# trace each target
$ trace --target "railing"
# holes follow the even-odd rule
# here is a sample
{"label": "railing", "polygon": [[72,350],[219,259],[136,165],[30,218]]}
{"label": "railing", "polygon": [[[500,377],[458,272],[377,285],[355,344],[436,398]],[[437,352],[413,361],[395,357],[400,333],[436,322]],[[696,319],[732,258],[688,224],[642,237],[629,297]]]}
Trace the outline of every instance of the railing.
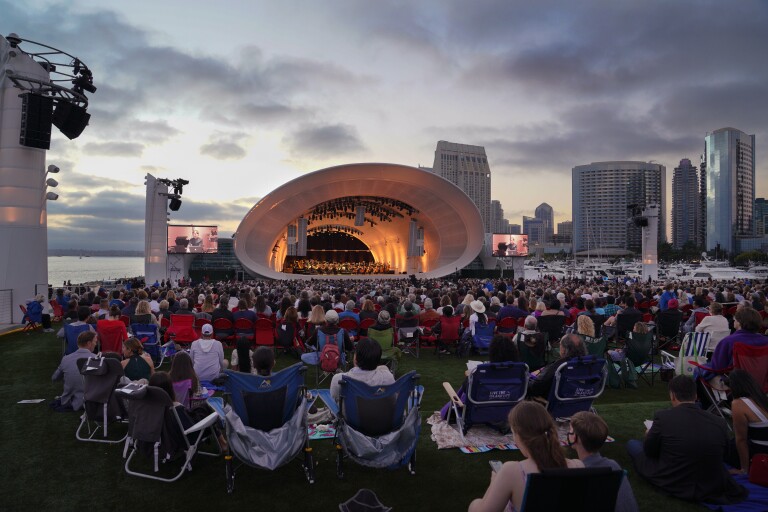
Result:
{"label": "railing", "polygon": [[35,284],[35,296],[42,293],[49,301],[53,296],[53,288],[49,286],[46,282],[45,284]]}
{"label": "railing", "polygon": [[9,324],[13,323],[13,289],[0,289],[0,324]]}

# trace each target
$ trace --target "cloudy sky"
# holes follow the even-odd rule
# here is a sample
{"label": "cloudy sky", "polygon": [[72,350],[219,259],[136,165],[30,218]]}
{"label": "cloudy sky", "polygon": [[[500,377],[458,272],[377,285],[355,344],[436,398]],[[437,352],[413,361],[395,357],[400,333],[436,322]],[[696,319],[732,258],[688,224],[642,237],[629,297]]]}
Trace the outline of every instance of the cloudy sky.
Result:
{"label": "cloudy sky", "polygon": [[17,32],[21,37],[55,46],[81,58],[92,69],[98,92],[90,96],[91,124],[74,142],[56,132],[47,161],[59,165],[60,200],[49,205],[49,248],[143,249],[144,176],[148,172],[160,177],[188,179],[183,206],[171,219],[181,223],[220,223],[223,235],[234,231],[249,207],[276,187],[307,172],[339,164],[370,161],[431,166],[438,139],[485,146],[492,172],[492,198],[500,200],[510,221],[517,224],[544,200],[554,207],[557,222],[571,218],[571,167],[599,160],[653,160],[667,166],[668,182],[679,159],[688,157],[697,165],[706,132],[730,125],[757,136],[757,196],[768,196],[768,1],[541,1],[291,1],[119,1],[91,0],[0,2],[0,35]]}

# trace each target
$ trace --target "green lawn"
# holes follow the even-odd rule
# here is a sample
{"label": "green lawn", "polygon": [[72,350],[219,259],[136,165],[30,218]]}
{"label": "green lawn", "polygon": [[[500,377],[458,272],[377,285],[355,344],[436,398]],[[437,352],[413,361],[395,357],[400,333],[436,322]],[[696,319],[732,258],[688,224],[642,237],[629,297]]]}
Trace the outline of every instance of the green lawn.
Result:
{"label": "green lawn", "polygon": [[[271,473],[244,468],[237,475],[234,495],[227,496],[224,483],[224,464],[221,458],[197,457],[192,470],[173,485],[127,476],[123,470],[122,446],[79,442],[74,437],[80,414],[52,413],[46,403],[61,391],[61,383],[51,383],[50,378],[59,361],[62,346],[53,335],[38,332],[31,335],[11,334],[0,337],[0,400],[3,406],[2,423],[3,440],[0,444],[0,511],[81,511],[95,507],[120,511],[176,511],[219,510],[224,506],[231,510],[250,510],[261,505],[273,510],[338,510],[337,504],[352,496],[360,487],[375,490],[381,501],[397,510],[465,510],[472,499],[482,495],[489,481],[488,460],[520,458],[518,451],[494,451],[484,454],[465,455],[456,450],[438,450],[430,438],[430,429],[424,420],[417,455],[417,474],[411,477],[404,468],[393,472],[370,470],[348,463],[344,480],[338,480],[335,473],[335,455],[330,441],[313,441],[316,464],[316,483],[309,487],[298,462]],[[624,450],[625,440],[643,435],[643,419],[650,418],[654,410],[668,406],[666,385],[657,381],[653,389],[641,382],[638,390],[607,390],[596,404],[597,411],[606,419],[617,442],[607,446],[603,452],[630,470],[629,477],[642,510],[656,512],[698,510],[703,508],[659,495],[636,477]],[[423,351],[421,359],[404,358],[399,373],[416,368],[426,389],[421,417],[425,419],[448,400],[440,384],[445,380],[459,384],[466,365],[454,357],[437,358],[429,351]],[[47,398],[45,403],[32,405],[16,404],[20,399]],[[283,367],[296,361],[281,355],[277,366]]]}

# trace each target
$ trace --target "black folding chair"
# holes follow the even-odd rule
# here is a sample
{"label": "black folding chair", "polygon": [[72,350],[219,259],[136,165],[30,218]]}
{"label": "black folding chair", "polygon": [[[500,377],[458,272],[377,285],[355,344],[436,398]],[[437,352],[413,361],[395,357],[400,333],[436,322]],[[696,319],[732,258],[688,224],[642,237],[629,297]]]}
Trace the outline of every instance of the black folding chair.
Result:
{"label": "black folding chair", "polygon": [[588,510],[594,512],[611,512],[615,510],[619,489],[626,472],[622,470],[615,470],[605,467],[597,468],[559,469],[546,469],[538,473],[532,473],[528,475],[520,512],[568,510]]}

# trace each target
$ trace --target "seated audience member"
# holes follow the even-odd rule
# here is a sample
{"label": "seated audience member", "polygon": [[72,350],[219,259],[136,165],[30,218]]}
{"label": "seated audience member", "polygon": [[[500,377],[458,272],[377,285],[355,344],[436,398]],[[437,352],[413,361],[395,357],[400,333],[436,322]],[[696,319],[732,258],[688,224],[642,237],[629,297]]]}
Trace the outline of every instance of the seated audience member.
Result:
{"label": "seated audience member", "polygon": [[[607,352],[610,358],[614,361],[619,362],[623,360],[626,352],[626,350],[622,348],[618,348],[614,350],[608,350]],[[650,332],[647,324],[643,322],[636,322],[633,328],[632,332],[637,334],[644,335],[648,334]]]}
{"label": "seated audience member", "polygon": [[246,300],[240,299],[238,302],[237,311],[232,314],[235,322],[236,321],[241,318],[245,318],[255,324],[258,317],[255,311],[248,309]]}
{"label": "seated audience member", "polygon": [[[69,325],[74,327],[84,325],[89,325],[89,329],[95,332],[93,324],[90,324],[88,321],[90,317],[90,309],[85,306],[79,306],[77,313],[77,320],[64,325]],[[57,337],[61,338],[65,338],[66,335],[64,326],[63,325],[57,333]]]}
{"label": "seated audience member", "polygon": [[207,381],[211,381],[215,378],[228,367],[228,362],[224,357],[223,347],[220,341],[212,338],[213,332],[213,328],[211,324],[207,324],[202,327],[202,337],[192,342],[189,353],[193,364],[194,369],[200,380]]}
{"label": "seated audience member", "polygon": [[[68,320],[70,321],[79,321],[79,304],[77,300],[72,299],[68,301],[67,306],[67,310],[64,315],[62,319],[66,324]],[[63,335],[59,335],[60,338]]]}
{"label": "seated audience member", "polygon": [[709,366],[714,370],[719,370],[729,368],[733,363],[733,347],[735,343],[743,343],[748,345],[759,346],[768,345],[768,338],[760,333],[762,323],[762,319],[758,312],[749,306],[745,306],[737,310],[734,316],[734,326],[736,330],[734,333],[722,339],[717,345],[714,352]]}
{"label": "seated audience member", "polygon": [[234,317],[232,312],[228,309],[228,305],[229,297],[226,295],[222,295],[219,300],[219,304],[217,308],[211,313],[211,321],[213,322],[220,318],[224,318],[228,320],[234,324]]}
{"label": "seated audience member", "polygon": [[355,306],[355,300],[349,300],[345,303],[344,311],[339,314],[340,321],[345,318],[349,318],[355,320],[359,325],[360,319],[360,315],[354,312]]}
{"label": "seated audience member", "polygon": [[700,313],[711,314],[709,308],[707,308],[707,303],[706,299],[702,296],[696,296],[694,300],[694,309],[690,312],[690,316],[682,328],[684,333],[688,333],[693,332],[696,327],[696,313]]}
{"label": "seated audience member", "polygon": [[712,302],[708,309],[710,316],[704,317],[699,324],[695,326],[695,332],[708,332],[712,333],[719,332],[730,332],[730,328],[727,319],[722,315],[723,311],[723,305],[717,302]]}
{"label": "seated audience member", "polygon": [[93,351],[96,346],[97,336],[95,332],[91,331],[84,331],[78,336],[77,343],[78,349],[74,352],[64,356],[52,377],[52,381],[64,380],[64,384],[63,391],[58,400],[51,404],[51,407],[58,411],[74,410],[78,410],[82,407],[84,400],[84,393],[83,378],[77,365],[77,359],[93,357]]}
{"label": "seated audience member", "polygon": [[417,327],[419,323],[419,317],[416,311],[415,306],[410,300],[406,300],[403,305],[402,314],[396,316],[396,322],[398,328],[406,328]]}
{"label": "seated audience member", "polygon": [[361,322],[366,319],[372,319],[376,320],[378,313],[376,312],[374,302],[370,299],[365,299],[362,305],[362,308],[359,314],[359,317]]}
{"label": "seated audience member", "polygon": [[523,329],[514,336],[514,340],[516,343],[529,336],[540,334],[538,330],[538,321],[536,317],[532,315],[530,315],[525,318],[524,325]]}
{"label": "seated audience member", "polygon": [[735,468],[734,472],[747,473],[752,456],[758,453],[768,453],[768,442],[749,439],[749,433],[757,431],[764,432],[768,431],[768,399],[752,376],[744,370],[738,369],[729,372],[729,385],[733,399],[731,407],[735,438],[731,440],[728,456],[726,462]]}
{"label": "seated audience member", "polygon": [[[616,461],[602,456],[599,451],[604,444],[608,436],[608,424],[599,416],[591,412],[578,412],[571,418],[569,431],[567,437],[568,444],[577,452],[579,460],[581,460],[585,467],[608,467],[614,470],[622,470],[621,466]],[[617,497],[615,512],[637,512],[639,508],[628,479],[625,475]]]}
{"label": "seated audience member", "polygon": [[723,462],[728,446],[728,429],[723,419],[702,409],[696,402],[696,382],[689,377],[681,375],[673,378],[668,385],[672,408],[656,412],[644,441],[628,440],[627,449],[638,474],[665,493],[684,500],[723,504],[739,502],[746,498],[746,490],[731,478]]}
{"label": "seated audience member", "polygon": [[103,320],[108,318],[109,314],[109,303],[108,299],[104,298],[105,299],[100,299],[99,304],[99,310],[91,315],[98,320]]}
{"label": "seated audience member", "polygon": [[141,343],[138,339],[132,337],[123,341],[123,354],[124,358],[121,363],[126,377],[132,381],[143,379],[148,379],[154,371],[154,364],[149,354],[145,353]]}
{"label": "seated audience member", "polygon": [[195,312],[190,308],[189,302],[187,298],[183,298],[179,300],[179,309],[174,312],[174,314],[179,315],[186,315],[195,316]]}
{"label": "seated audience member", "polygon": [[343,337],[343,346],[345,351],[350,351],[354,350],[354,346],[349,336],[349,334],[338,326],[339,316],[335,310],[331,309],[325,313],[325,325],[320,325],[316,327],[306,344],[313,347],[318,347],[318,333],[321,332],[326,336],[332,336],[339,333],[341,330]]}
{"label": "seated audience member", "polygon": [[252,342],[245,336],[240,336],[236,343],[236,348],[232,352],[230,361],[232,370],[247,373],[252,373],[251,359],[253,355],[253,351],[251,350]]}
{"label": "seated audience member", "polygon": [[439,320],[440,316],[437,311],[433,310],[433,303],[432,299],[428,298],[423,301],[424,311],[420,313],[419,318],[419,324],[422,325],[426,322],[434,320]]}
{"label": "seated audience member", "polygon": [[581,461],[566,458],[558,437],[557,427],[551,416],[541,404],[534,402],[521,402],[510,411],[509,424],[514,436],[515,442],[525,459],[521,461],[504,462],[498,473],[492,473],[490,484],[483,498],[474,500],[469,507],[469,512],[515,510],[520,510],[523,500],[527,477],[530,473],[537,473],[544,469],[571,468],[584,467]]}
{"label": "seated audience member", "polygon": [[251,372],[252,373],[264,377],[270,377],[275,365],[275,355],[273,350],[265,346],[261,346],[256,349],[253,354],[252,359],[253,366]]}
{"label": "seated audience member", "polygon": [[331,397],[338,403],[340,394],[340,381],[343,376],[361,381],[371,386],[382,385],[386,385],[394,383],[394,378],[392,374],[386,366],[381,364],[382,349],[378,343],[368,338],[361,338],[356,347],[353,362],[354,366],[351,370],[345,373],[338,373],[333,376],[330,386]]}
{"label": "seated audience member", "polygon": [[536,397],[548,399],[557,368],[563,363],[575,357],[586,356],[587,352],[586,347],[581,337],[576,334],[567,334],[560,339],[560,358],[551,364],[544,367],[535,379],[532,379],[528,389],[528,395],[532,398]]}
{"label": "seated audience member", "polygon": [[141,300],[137,305],[134,315],[131,316],[130,323],[133,324],[150,324],[159,325],[157,318],[151,311],[150,304],[145,300]]}
{"label": "seated audience member", "polygon": [[172,359],[170,371],[169,373],[172,383],[181,382],[185,380],[191,380],[191,385],[190,387],[192,394],[196,393],[200,388],[199,378],[195,372],[191,358],[187,352],[182,351],[175,354]]}

